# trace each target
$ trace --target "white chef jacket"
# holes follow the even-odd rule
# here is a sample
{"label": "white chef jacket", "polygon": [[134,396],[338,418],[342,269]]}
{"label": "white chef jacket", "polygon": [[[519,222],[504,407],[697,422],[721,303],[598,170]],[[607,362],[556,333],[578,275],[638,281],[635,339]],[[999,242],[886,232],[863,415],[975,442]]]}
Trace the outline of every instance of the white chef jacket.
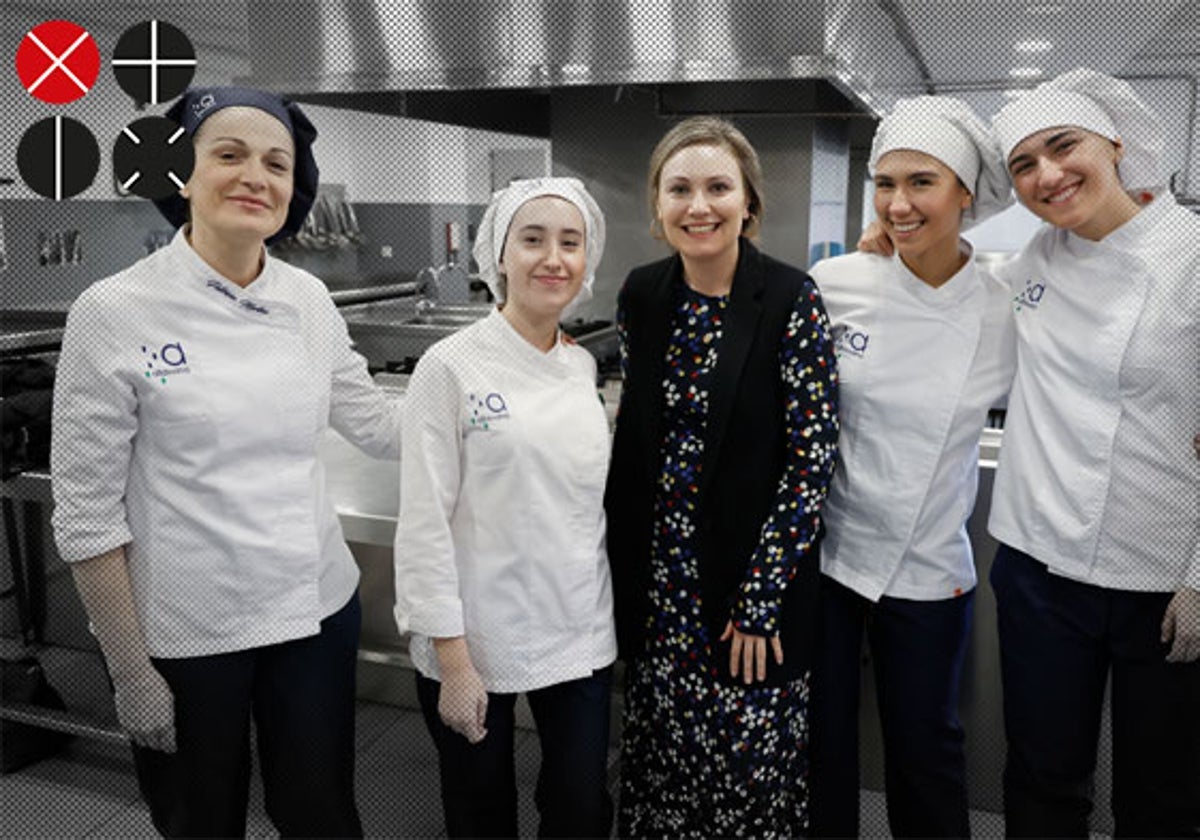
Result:
{"label": "white chef jacket", "polygon": [[586,350],[560,341],[544,354],[519,335],[497,309],[487,317],[434,345],[422,355],[405,394],[400,509],[395,545],[396,620],[401,633],[411,632],[410,656],[425,677],[439,678],[432,638],[465,636],[472,661],[488,692],[524,692],[583,677],[615,660],[616,648],[603,499],[609,455],[608,423],[595,388],[595,362]]}
{"label": "white chef jacket", "polygon": [[1135,591],[1174,591],[1185,585],[1200,589],[1200,467],[1192,447],[1192,436],[1200,431],[1200,220],[1163,192],[1126,223],[1098,243],[1049,226],[1041,229],[1017,260],[1001,268],[1001,276],[1010,283],[1018,334],[1019,368],[1008,408],[989,528],[998,539],[1046,563],[1052,572],[1101,587]]}
{"label": "white chef jacket", "polygon": [[219,654],[317,634],[320,621],[344,605],[357,586],[358,572],[325,489],[325,471],[316,454],[327,425],[377,457],[399,457],[399,411],[370,380],[364,360],[352,351],[347,330],[324,285],[312,275],[267,256],[261,275],[243,290],[217,273],[192,249],[181,230],[167,247],[87,289],[70,309],[56,378],[51,461],[55,507],[52,520],[60,554],[66,562],[81,561],[125,545],[136,607],[151,656],[172,658]]}
{"label": "white chef jacket", "polygon": [[826,534],[821,546],[821,571],[874,602],[884,595],[914,600],[936,600],[956,597],[975,587],[976,575],[966,524],[975,503],[978,475],[978,445],[988,410],[999,403],[1010,387],[1017,356],[1007,289],[971,259],[946,283],[935,289],[914,275],[899,258],[857,253],[821,261],[811,269],[831,320],[839,371],[840,462],[823,509]]}

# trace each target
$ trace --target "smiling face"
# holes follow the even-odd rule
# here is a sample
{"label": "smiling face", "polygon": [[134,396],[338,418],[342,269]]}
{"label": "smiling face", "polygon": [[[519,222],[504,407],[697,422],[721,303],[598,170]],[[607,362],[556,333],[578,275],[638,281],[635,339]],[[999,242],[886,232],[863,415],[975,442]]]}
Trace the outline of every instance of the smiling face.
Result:
{"label": "smiling face", "polygon": [[743,224],[749,217],[749,200],[738,161],[730,151],[720,145],[693,145],[682,148],[666,160],[659,177],[655,211],[667,242],[686,260],[705,260],[736,253]]}
{"label": "smiling face", "polygon": [[193,138],[195,149],[195,169],[181,193],[188,199],[193,236],[206,240],[233,242],[251,241],[259,243],[279,231],[285,223],[293,191],[294,143],[286,127],[273,116],[257,108],[237,106],[222,109],[204,121]]}
{"label": "smiling face", "polygon": [[557,196],[541,196],[525,202],[512,217],[500,261],[506,280],[504,314],[533,324],[552,317],[557,322],[563,310],[579,294],[586,272],[586,228],[582,213],[572,202]]}
{"label": "smiling face", "polygon": [[951,169],[933,156],[912,150],[898,149],[883,155],[876,164],[874,206],[880,222],[886,229],[900,255],[910,267],[914,267],[930,255],[952,255],[957,253],[962,213],[971,204],[971,195]]}
{"label": "smiling face", "polygon": [[1008,169],[1017,195],[1026,207],[1046,222],[1090,239],[1098,240],[1137,213],[1137,206],[1125,192],[1117,171],[1117,164],[1124,153],[1121,144],[1077,127],[1067,126],[1043,130],[1027,137],[1014,148],[1008,159]]}

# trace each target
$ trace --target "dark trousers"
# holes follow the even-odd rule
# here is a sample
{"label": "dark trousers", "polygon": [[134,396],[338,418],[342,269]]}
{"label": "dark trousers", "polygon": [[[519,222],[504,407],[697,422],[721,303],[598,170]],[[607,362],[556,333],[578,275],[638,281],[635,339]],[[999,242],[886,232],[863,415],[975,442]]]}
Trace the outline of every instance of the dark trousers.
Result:
{"label": "dark trousers", "polygon": [[974,592],[949,600],[917,601],[885,597],[875,604],[829,577],[822,575],[820,632],[813,689],[813,718],[810,787],[811,835],[817,837],[857,837],[859,833],[859,751],[858,718],[862,640],[865,629],[873,660],[884,745],[886,795],[890,830],[895,837],[962,837],[970,834],[965,774],[964,732],[958,716],[959,685],[972,615]]}
{"label": "dark trousers", "polygon": [[134,756],[139,785],[158,831],[170,837],[245,837],[250,771],[250,725],[254,719],[267,813],[282,837],[362,837],[362,830],[354,797],[355,670],[362,611],[357,592],[345,606],[322,622],[319,635],[269,646],[213,656],[152,660],[174,693],[177,753],[169,754],[134,746]]}
{"label": "dark trousers", "polygon": [[1174,664],[1164,661],[1170,647],[1160,641],[1160,625],[1171,594],[1121,591],[1089,585],[1051,574],[1045,564],[1002,544],[990,574],[998,605],[1007,754],[1004,780],[1006,831],[1009,836],[1088,837],[1094,772],[1106,679],[1112,679],[1113,783],[1112,806],[1117,837],[1200,836],[1200,662]]}
{"label": "dark trousers", "polygon": [[[609,837],[614,808],[607,787],[607,764],[612,666],[596,671],[590,676],[526,693],[535,722],[542,755],[534,799],[540,816],[539,837]],[[514,763],[514,708],[517,695],[489,693],[486,720],[487,737],[475,746],[443,724],[437,710],[440,683],[417,674],[417,690],[425,720],[439,753],[441,792],[448,836],[453,837],[518,837],[517,792]]]}

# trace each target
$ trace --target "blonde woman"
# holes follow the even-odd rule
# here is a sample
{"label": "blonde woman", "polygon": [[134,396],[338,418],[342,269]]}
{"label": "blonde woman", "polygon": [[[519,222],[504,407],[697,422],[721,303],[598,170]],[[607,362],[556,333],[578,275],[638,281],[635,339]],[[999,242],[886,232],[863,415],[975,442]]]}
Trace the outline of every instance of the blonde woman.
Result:
{"label": "blonde woman", "polygon": [[802,832],[807,820],[806,775],[809,677],[816,619],[818,514],[834,467],[837,434],[835,361],[825,312],[815,285],[805,273],[762,254],[750,241],[763,219],[762,176],[756,152],[738,129],[720,118],[687,119],[667,132],[650,157],[649,194],[655,230],[674,251],[667,259],[632,270],[620,293],[618,318],[625,375],[606,500],[621,655],[628,663],[618,831],[624,836],[789,836]]}

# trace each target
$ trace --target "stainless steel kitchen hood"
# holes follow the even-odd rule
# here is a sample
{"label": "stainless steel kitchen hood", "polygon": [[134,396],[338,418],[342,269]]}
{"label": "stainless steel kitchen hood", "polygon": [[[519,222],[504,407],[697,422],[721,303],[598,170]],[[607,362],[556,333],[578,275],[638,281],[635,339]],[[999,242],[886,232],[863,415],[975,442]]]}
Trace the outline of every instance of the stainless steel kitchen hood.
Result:
{"label": "stainless steel kitchen hood", "polygon": [[541,88],[576,85],[822,78],[835,76],[832,61],[825,56],[826,4],[820,0],[492,0],[297,0],[286,5],[275,0],[248,0],[250,31],[268,33],[252,50],[250,83],[284,92],[339,93],[504,88]]}

